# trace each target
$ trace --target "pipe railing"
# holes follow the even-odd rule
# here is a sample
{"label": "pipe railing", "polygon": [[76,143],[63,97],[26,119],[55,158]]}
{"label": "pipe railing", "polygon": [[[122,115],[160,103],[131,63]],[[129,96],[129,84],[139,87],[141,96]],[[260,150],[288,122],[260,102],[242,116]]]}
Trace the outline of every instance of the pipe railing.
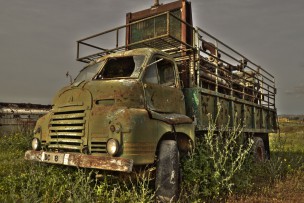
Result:
{"label": "pipe railing", "polygon": [[[142,47],[151,47],[161,49],[170,53],[170,50],[175,50],[170,54],[175,53],[179,54],[179,57],[175,57],[176,60],[195,60],[200,62],[197,64],[196,73],[191,72],[190,74],[194,74],[196,85],[202,87],[203,82],[215,86],[214,91],[220,91],[224,89],[228,94],[237,97],[239,94],[241,98],[255,101],[257,99],[260,105],[270,108],[275,108],[275,96],[276,92],[274,76],[264,69],[237,51],[200,28],[195,28],[190,24],[182,20],[170,12],[165,12],[160,14],[146,18],[103,32],[93,35],[77,41],[77,60],[84,62],[88,62],[102,56],[110,53]],[[182,32],[180,29],[180,36],[176,36],[176,33],[173,33],[173,23],[193,33],[192,39],[193,45],[183,41]],[[89,42],[105,35],[110,35],[114,45],[109,48],[102,47]],[[80,56],[80,50],[82,46],[96,50],[96,53],[85,56]],[[140,29],[149,20],[154,22],[153,27],[148,29],[153,29],[154,33],[145,33],[144,28]],[[132,29],[137,26],[138,32],[142,31],[138,39],[132,38]],[[181,53],[192,53],[195,57],[184,59],[185,56]],[[162,25],[158,25],[154,19],[163,17]],[[213,53],[205,47],[207,45],[213,49]],[[156,30],[161,28],[157,26],[163,26],[163,30]],[[124,39],[128,32],[128,40]],[[203,75],[208,73],[210,77],[207,80],[208,75]]]}

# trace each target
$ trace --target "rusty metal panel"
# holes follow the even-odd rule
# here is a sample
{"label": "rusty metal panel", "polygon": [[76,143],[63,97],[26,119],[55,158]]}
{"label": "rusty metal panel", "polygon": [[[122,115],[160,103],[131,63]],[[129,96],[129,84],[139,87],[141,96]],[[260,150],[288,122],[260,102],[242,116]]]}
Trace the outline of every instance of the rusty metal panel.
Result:
{"label": "rusty metal panel", "polygon": [[28,160],[41,162],[48,163],[64,165],[79,167],[84,168],[90,168],[108,170],[126,172],[131,172],[133,167],[133,160],[129,159],[122,158],[116,157],[105,157],[88,155],[77,153],[66,153],[48,152],[29,150],[25,152],[25,159]]}
{"label": "rusty metal panel", "polygon": [[131,25],[130,26],[129,39],[130,37],[129,44],[133,43],[138,42],[149,39],[155,38],[161,36],[169,35],[179,40],[181,40],[182,36],[182,29],[181,25],[182,25],[181,21],[179,20],[181,16],[181,12],[180,10],[176,10],[171,12],[173,15],[177,17],[177,18],[170,16],[169,16],[165,13],[159,16],[135,23]]}
{"label": "rusty metal panel", "polygon": [[[86,124],[86,120],[85,116],[86,116],[85,110],[77,110],[84,107],[76,107],[76,109],[71,109],[71,107],[66,107],[64,108],[60,108],[60,111],[58,111],[58,108],[55,108],[51,115],[48,129],[49,131],[48,148],[54,149],[67,150],[67,149],[72,150],[76,150],[80,152],[86,144],[87,140],[84,136],[85,136]],[[68,91],[68,96],[71,93]],[[60,106],[62,104],[56,103]],[[61,97],[65,97],[63,94]],[[73,101],[79,101],[79,99]]]}
{"label": "rusty metal panel", "polygon": [[254,127],[260,129],[261,129],[262,124],[261,122],[260,115],[261,109],[259,109],[255,107],[254,108]]}
{"label": "rusty metal panel", "polygon": [[253,115],[252,106],[246,105],[245,104],[244,117],[245,127],[248,128],[253,128]]}
{"label": "rusty metal panel", "polygon": [[127,23],[128,24],[135,21],[145,18],[160,14],[169,11],[178,10],[182,8],[182,2],[185,0],[179,0],[181,1],[177,1],[166,4],[161,4],[161,5],[140,11],[132,13],[127,13],[126,21]]}
{"label": "rusty metal panel", "polygon": [[[152,16],[155,16],[162,13],[169,12],[175,16],[180,20],[170,17],[170,19],[164,15],[158,17],[146,22],[146,24],[150,24],[150,26],[143,26],[143,23],[136,25],[137,29],[134,29],[135,25],[131,25],[131,28],[127,28],[126,33],[126,46],[136,41],[135,39],[147,39],[147,37],[138,37],[141,36],[151,36],[152,31],[154,32],[154,36],[159,36],[166,33],[165,31],[167,31],[175,38],[179,40],[184,43],[192,44],[193,32],[191,28],[188,25],[192,26],[192,20],[191,3],[185,0],[182,0],[170,3],[152,6],[150,9],[143,10],[138,12],[130,13],[126,14],[126,24],[132,23]],[[152,28],[152,21],[157,25]],[[168,23],[170,26],[169,31],[167,28]],[[181,20],[185,22],[181,24]],[[169,19],[170,23],[167,22]],[[158,33],[157,35],[155,33]]]}
{"label": "rusty metal panel", "polygon": [[233,117],[234,115],[234,120],[237,122],[242,122],[243,118],[243,116],[242,103],[236,102],[234,102],[234,113]]}
{"label": "rusty metal panel", "polygon": [[133,43],[153,38],[167,34],[167,23],[168,25],[167,19],[167,15],[165,14],[160,16],[136,23],[131,25],[130,38],[130,43]]}
{"label": "rusty metal panel", "polygon": [[227,99],[219,98],[218,105],[220,105],[220,109],[218,111],[218,116],[217,121],[219,126],[224,126],[230,124],[230,120],[228,119],[232,119],[232,118],[229,108],[229,101]]}
{"label": "rusty metal panel", "polygon": [[[180,10],[176,10],[171,12],[173,15],[177,17],[177,18],[170,16],[169,23],[169,30],[170,36],[174,37],[175,39],[182,40],[182,36],[186,34],[184,33],[183,32],[182,25],[184,24],[178,19],[181,19],[182,12]],[[183,41],[186,42],[186,41],[187,40]]]}
{"label": "rusty metal panel", "polygon": [[141,156],[145,156],[147,154],[153,154],[155,152],[156,144],[155,142],[137,142],[134,142],[130,143],[125,143],[124,146],[124,152],[127,154],[137,155]]}
{"label": "rusty metal panel", "polygon": [[170,114],[166,113],[166,114],[159,113],[152,111],[150,111],[151,115],[152,118],[155,119],[160,120],[172,125],[181,124],[190,124],[194,121],[192,119],[185,115],[181,114]]}
{"label": "rusty metal panel", "polygon": [[[182,96],[182,91],[178,91],[178,89],[177,88],[167,87],[159,85],[151,84],[145,84],[145,90],[147,105],[148,109],[159,112],[168,113],[184,113],[185,109],[183,107],[185,106],[181,106],[183,95]],[[170,97],[166,96],[170,94]]]}
{"label": "rusty metal panel", "polygon": [[[187,116],[193,119],[196,125],[196,131],[204,131],[208,130],[209,116],[212,116],[213,120],[218,115],[217,122],[217,127],[228,125],[232,127],[236,124],[241,124],[244,128],[244,132],[251,132],[264,133],[275,132],[277,128],[275,118],[276,120],[276,112],[260,106],[256,104],[254,105],[249,102],[245,102],[244,100],[240,100],[232,96],[228,96],[224,94],[216,93],[212,91],[204,89],[194,88],[188,88],[184,90]],[[218,111],[219,104],[221,109],[222,110]]]}

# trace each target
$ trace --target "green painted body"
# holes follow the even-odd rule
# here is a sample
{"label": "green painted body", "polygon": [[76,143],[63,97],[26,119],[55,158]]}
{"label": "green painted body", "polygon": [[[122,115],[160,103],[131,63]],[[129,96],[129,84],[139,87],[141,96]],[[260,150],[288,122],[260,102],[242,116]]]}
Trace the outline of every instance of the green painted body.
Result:
{"label": "green painted body", "polygon": [[[194,141],[194,126],[191,119],[186,116],[186,111],[183,93],[179,81],[178,73],[175,76],[176,87],[164,87],[159,84],[150,84],[142,82],[143,74],[154,56],[159,56],[171,61],[177,73],[177,68],[172,58],[163,52],[152,49],[139,49],[120,53],[109,55],[96,61],[108,60],[107,58],[126,56],[131,56],[140,54],[145,56],[145,61],[140,70],[137,78],[131,79],[91,80],[83,81],[79,84],[75,85],[73,84],[64,88],[55,96],[53,109],[46,115],[39,120],[36,125],[35,136],[41,140],[43,149],[45,150],[83,153],[84,149],[86,149],[85,153],[95,156],[109,156],[106,151],[106,144],[109,138],[113,138],[119,141],[120,147],[119,153],[116,156],[128,159],[132,159],[135,165],[149,164],[154,162],[157,149],[159,142],[166,136],[178,135],[180,146],[186,150],[190,148]],[[116,129],[120,129],[119,132],[109,130],[111,125],[114,125]],[[162,115],[167,116],[174,116],[171,120],[162,119]],[[73,118],[77,119],[75,121],[71,120]],[[102,64],[100,67],[102,71]]]}
{"label": "green painted body", "polygon": [[[130,172],[134,165],[154,164],[160,144],[164,140],[176,140],[180,151],[189,151],[195,144],[195,137],[202,137],[208,129],[209,116],[217,117],[217,126],[228,125],[233,128],[234,120],[242,124],[244,135],[261,137],[265,143],[265,149],[269,154],[269,144],[268,133],[277,131],[275,100],[276,91],[274,77],[265,70],[234,50],[201,29],[192,25],[191,9],[188,1],[182,0],[140,12],[126,15],[128,24],[78,41],[77,60],[82,62],[89,63],[80,73],[73,83],[59,91],[55,97],[52,110],[37,122],[33,135],[41,141],[41,152],[30,150],[26,153],[26,159],[75,166]],[[105,49],[89,43],[88,40],[109,35],[115,35],[116,46],[112,49]],[[103,51],[88,56],[80,57],[79,49],[83,45]],[[119,151],[111,156],[107,151],[107,142],[111,139],[115,139],[119,144]],[[124,30],[126,39],[121,40],[119,32]],[[45,159],[46,154],[52,157],[57,157],[52,160]],[[125,41],[127,43],[120,46],[119,41]]]}
{"label": "green painted body", "polygon": [[260,133],[265,134],[272,133],[277,131],[277,117],[276,110],[260,106],[255,103],[244,100],[238,98],[202,88],[185,88],[184,92],[186,100],[187,114],[189,116],[196,119],[196,131],[204,131],[208,130],[209,116],[210,114],[213,118],[217,118],[217,122],[218,126],[228,125],[233,127],[235,121],[238,123],[242,123],[244,127],[243,131],[246,133]]}
{"label": "green painted body", "polygon": [[[138,71],[138,78],[103,79],[99,80],[95,79],[86,80],[63,88],[55,97],[53,109],[38,121],[35,130],[35,135],[42,143],[42,149],[48,151],[85,153],[94,156],[110,156],[106,150],[107,141],[112,138],[118,140],[120,148],[117,157],[133,160],[134,166],[154,163],[160,141],[164,139],[178,139],[179,149],[187,151],[195,144],[195,134],[199,135],[208,130],[208,114],[216,116],[219,102],[221,109],[218,116],[218,125],[224,125],[232,121],[237,115],[237,120],[243,121],[245,125],[244,132],[257,133],[267,133],[276,131],[276,112],[259,106],[250,102],[202,88],[181,88],[179,74],[174,74],[175,86],[168,86],[160,84],[152,84],[143,81],[144,74],[152,62],[155,56],[171,61],[174,67],[174,73],[178,72],[174,59],[162,51],[144,48],[109,55],[96,61],[106,61],[110,58],[140,55],[146,56],[144,62]],[[99,72],[103,69],[104,63],[100,63]],[[115,127],[116,131],[111,131],[111,126]]]}

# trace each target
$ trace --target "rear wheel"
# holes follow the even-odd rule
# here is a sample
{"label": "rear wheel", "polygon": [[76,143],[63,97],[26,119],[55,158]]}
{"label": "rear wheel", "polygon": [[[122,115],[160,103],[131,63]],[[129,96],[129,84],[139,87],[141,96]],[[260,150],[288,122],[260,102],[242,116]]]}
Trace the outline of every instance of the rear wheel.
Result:
{"label": "rear wheel", "polygon": [[260,137],[254,137],[253,140],[254,140],[253,151],[254,157],[256,161],[260,162],[264,162],[267,158],[264,142],[262,138]]}
{"label": "rear wheel", "polygon": [[156,202],[172,202],[177,200],[179,191],[180,181],[179,152],[177,146],[177,142],[173,140],[165,140],[161,142],[159,152],[157,164],[156,175],[155,185],[156,193]]}

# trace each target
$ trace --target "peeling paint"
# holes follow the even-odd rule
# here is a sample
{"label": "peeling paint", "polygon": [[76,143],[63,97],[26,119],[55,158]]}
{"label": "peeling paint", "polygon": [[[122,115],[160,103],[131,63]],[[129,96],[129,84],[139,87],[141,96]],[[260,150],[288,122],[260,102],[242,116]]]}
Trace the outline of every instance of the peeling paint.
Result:
{"label": "peeling paint", "polygon": [[[251,62],[255,66],[254,73],[248,72],[247,59],[211,36],[219,44],[242,60],[232,58],[237,64],[231,65],[220,58],[220,49],[211,43],[203,41],[207,35],[203,30],[191,26],[192,22],[185,23],[188,19],[185,10],[179,7],[164,13],[159,11],[156,16],[151,16],[141,21],[136,32],[138,39],[133,38],[131,27],[138,22],[95,35],[78,41],[78,45],[89,45],[83,41],[114,32],[117,38],[116,48],[111,50],[95,47],[101,52],[79,59],[79,46],[77,60],[91,64],[83,70],[93,68],[92,72],[88,71],[76,82],[70,86],[64,88],[55,96],[53,109],[44,117],[37,122],[35,137],[41,140],[44,151],[36,151],[30,150],[26,152],[25,159],[29,160],[80,167],[129,172],[132,171],[133,165],[150,164],[154,162],[158,143],[164,139],[176,139],[179,145],[179,149],[188,150],[195,145],[195,134],[199,135],[208,129],[209,115],[215,116],[219,113],[217,122],[218,126],[227,124],[229,117],[239,119],[247,127],[244,132],[268,132],[276,130],[275,90],[273,76]],[[149,26],[155,30],[153,35],[145,26],[156,18],[163,19],[167,29]],[[126,28],[126,46],[118,47],[118,34],[121,28]],[[117,146],[117,153],[112,156],[106,152],[110,139],[114,139]],[[136,18],[141,19],[149,13],[139,12]],[[170,182],[175,183],[174,178],[176,171],[171,172]],[[260,71],[264,72],[270,82],[266,83]],[[168,4],[160,7],[169,9],[174,4]],[[268,89],[262,89],[260,84],[268,85]],[[132,15],[128,15],[127,19],[131,21]],[[145,38],[139,37],[140,33],[144,34]],[[156,48],[138,48],[151,46]],[[182,2],[175,2],[174,7]],[[205,48],[210,51],[207,55]],[[230,54],[225,54],[228,59]],[[172,16],[172,12],[178,15]],[[220,112],[218,104],[221,104]]]}
{"label": "peeling paint", "polygon": [[48,152],[29,150],[25,152],[25,158],[26,160],[42,162],[46,163],[61,164],[78,167],[87,168],[101,169],[108,170],[126,172],[131,172],[133,167],[133,161],[127,159],[116,157],[104,157],[92,156],[83,154],[75,153],[66,153]]}

